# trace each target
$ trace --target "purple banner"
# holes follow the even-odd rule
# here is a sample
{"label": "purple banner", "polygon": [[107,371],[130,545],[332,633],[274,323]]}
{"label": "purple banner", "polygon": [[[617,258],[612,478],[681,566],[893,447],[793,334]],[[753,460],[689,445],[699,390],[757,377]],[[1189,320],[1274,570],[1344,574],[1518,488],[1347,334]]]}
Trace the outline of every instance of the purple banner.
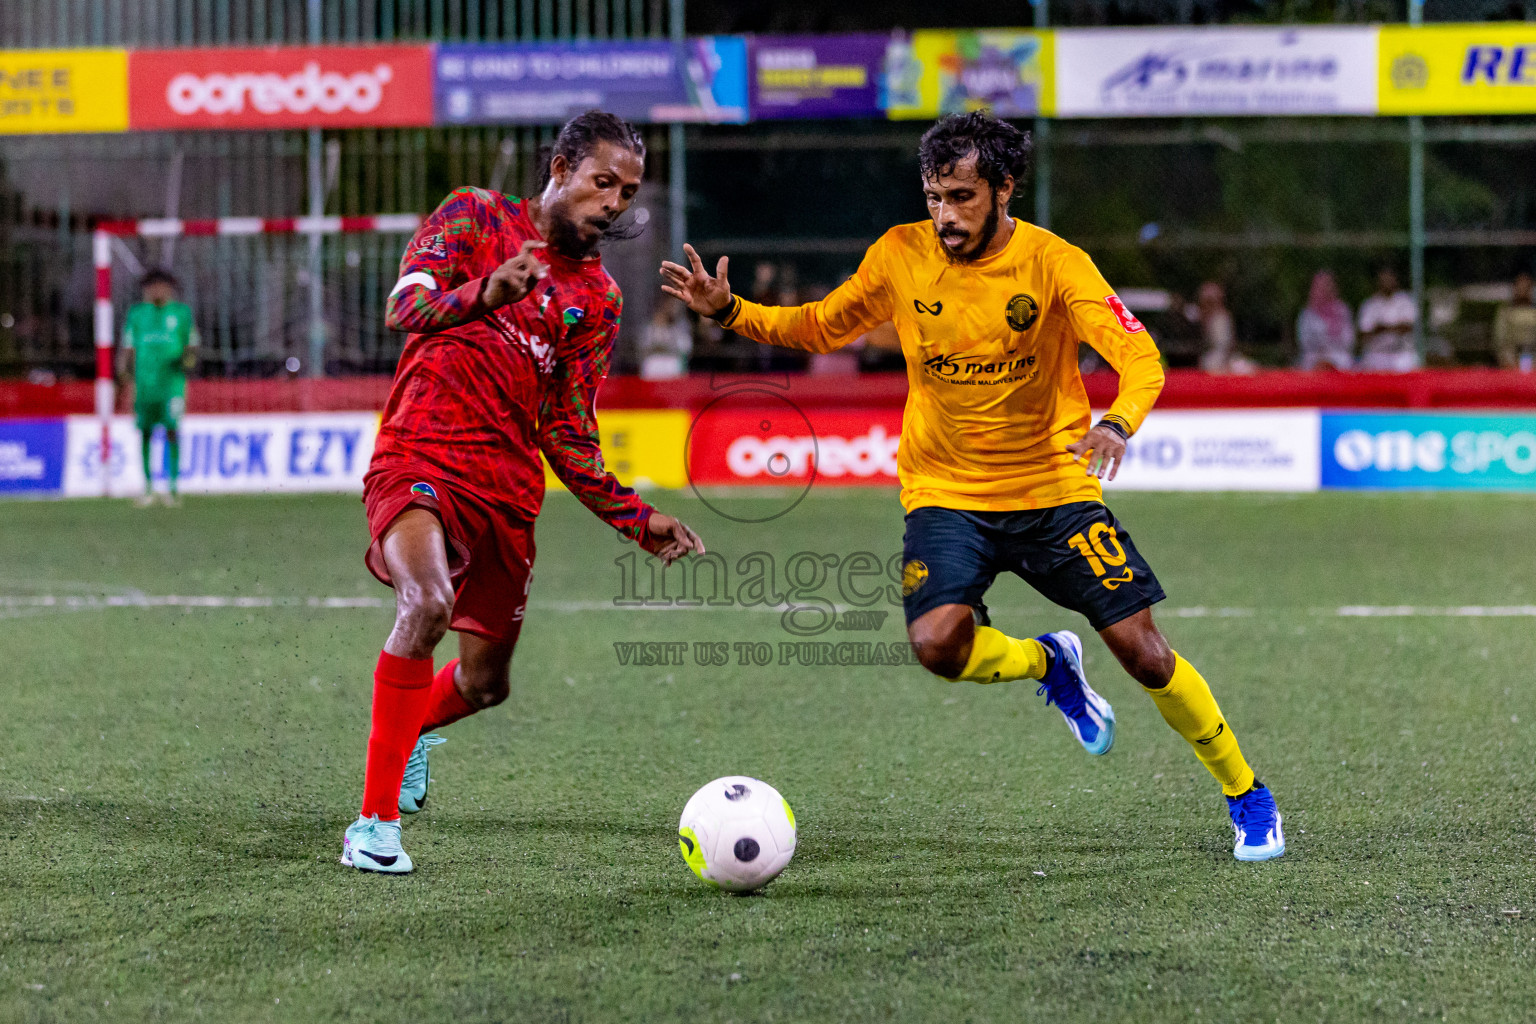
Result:
{"label": "purple banner", "polygon": [[437,46],[434,64],[436,120],[440,124],[557,124],[588,109],[599,108],[638,122],[742,122],[746,120],[746,43],[743,36],[695,37],[677,45],[667,41],[600,41],[524,44],[446,44]]}
{"label": "purple banner", "polygon": [[750,105],[752,119],[863,117],[882,117],[881,100],[882,71],[888,39],[884,34],[846,34],[838,35],[752,36],[749,51]]}

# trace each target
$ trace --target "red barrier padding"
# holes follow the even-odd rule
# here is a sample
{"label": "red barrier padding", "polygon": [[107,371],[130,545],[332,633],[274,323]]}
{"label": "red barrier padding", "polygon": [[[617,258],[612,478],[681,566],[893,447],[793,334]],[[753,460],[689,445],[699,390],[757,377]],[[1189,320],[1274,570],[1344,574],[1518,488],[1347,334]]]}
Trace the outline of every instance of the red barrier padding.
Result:
{"label": "red barrier padding", "polygon": [[[1159,408],[1281,408],[1536,409],[1536,375],[1488,369],[1454,369],[1390,375],[1272,371],[1249,377],[1215,377],[1193,370],[1169,371]],[[902,407],[908,390],[904,373],[886,373],[851,376],[697,375],[666,381],[646,381],[633,377],[611,377],[599,394],[599,409],[642,408],[702,409],[724,394],[755,389],[805,407]],[[305,411],[344,411],[383,409],[392,378],[377,375],[320,379],[193,379],[188,387],[188,411],[206,413]],[[51,386],[0,380],[0,417],[33,417],[92,413],[94,387],[91,381],[70,381]],[[1106,408],[1113,400],[1119,379],[1113,373],[1101,372],[1084,378],[1090,399],[1097,408]]]}

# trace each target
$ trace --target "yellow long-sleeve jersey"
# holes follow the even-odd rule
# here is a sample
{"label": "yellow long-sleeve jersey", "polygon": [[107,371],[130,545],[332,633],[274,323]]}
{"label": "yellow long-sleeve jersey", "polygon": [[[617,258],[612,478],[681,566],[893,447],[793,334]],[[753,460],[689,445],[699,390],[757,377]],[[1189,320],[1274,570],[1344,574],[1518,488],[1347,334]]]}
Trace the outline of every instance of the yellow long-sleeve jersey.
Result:
{"label": "yellow long-sleeve jersey", "polygon": [[1090,343],[1121,376],[1118,396],[1108,413],[1130,434],[1140,426],[1165,381],[1156,347],[1146,331],[1114,293],[1085,252],[1045,230],[1018,220],[1003,250],[968,264],[950,263],[929,221],[895,226],[869,248],[856,274],[822,300],[795,307],[768,307],[739,299],[721,323],[741,335],[770,344],[820,353],[840,348],[886,320],[894,322],[906,360],[909,386],[897,459],[905,510],[928,506],[997,511],[1043,508],[1103,497],[1099,483],[1064,449],[1090,429],[1090,407],[1078,368],[1078,342]]}

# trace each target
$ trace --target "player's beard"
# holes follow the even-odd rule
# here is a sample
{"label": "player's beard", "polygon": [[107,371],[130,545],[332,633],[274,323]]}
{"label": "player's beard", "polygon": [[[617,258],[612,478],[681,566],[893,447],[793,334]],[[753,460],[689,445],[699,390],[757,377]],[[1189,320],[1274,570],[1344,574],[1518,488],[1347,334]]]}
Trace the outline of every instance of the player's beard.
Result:
{"label": "player's beard", "polygon": [[943,243],[942,235],[935,229],[940,241],[940,245],[948,261],[953,264],[967,264],[979,259],[986,251],[995,237],[1000,226],[1001,214],[1001,205],[996,200],[996,192],[994,188],[992,207],[985,221],[975,244],[961,251],[953,249]]}
{"label": "player's beard", "polygon": [[551,205],[548,210],[550,225],[548,241],[550,247],[563,256],[575,260],[589,259],[595,252],[604,235],[600,233],[590,241],[582,235],[579,224],[571,214],[568,204],[561,203]]}

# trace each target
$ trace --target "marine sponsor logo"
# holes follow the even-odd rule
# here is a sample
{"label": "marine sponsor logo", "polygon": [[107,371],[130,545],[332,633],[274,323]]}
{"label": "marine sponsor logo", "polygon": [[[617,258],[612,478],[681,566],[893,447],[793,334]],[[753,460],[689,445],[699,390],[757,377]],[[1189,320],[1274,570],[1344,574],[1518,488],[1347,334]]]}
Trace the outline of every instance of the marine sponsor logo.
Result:
{"label": "marine sponsor logo", "polygon": [[1009,300],[1005,310],[1005,317],[1011,329],[1018,332],[1024,331],[1033,325],[1038,317],[1039,309],[1038,303],[1032,296],[1025,293],[1013,295]]}
{"label": "marine sponsor logo", "polygon": [[929,375],[948,383],[967,385],[997,385],[1030,380],[1037,372],[1035,355],[1015,356],[1015,350],[1003,353],[1006,358],[986,360],[972,356],[947,353],[938,353],[923,360],[922,365]]}

